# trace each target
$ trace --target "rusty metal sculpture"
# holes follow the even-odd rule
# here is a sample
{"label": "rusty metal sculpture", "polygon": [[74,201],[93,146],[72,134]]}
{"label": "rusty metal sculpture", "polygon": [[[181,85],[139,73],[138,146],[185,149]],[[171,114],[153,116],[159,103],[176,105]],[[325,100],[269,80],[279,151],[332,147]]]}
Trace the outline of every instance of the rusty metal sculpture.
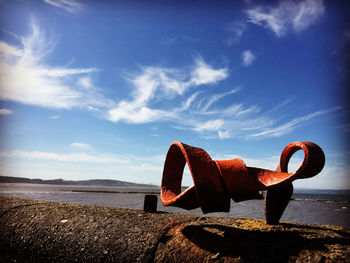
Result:
{"label": "rusty metal sculpture", "polygon": [[[171,145],[166,157],[161,185],[161,200],[164,206],[174,206],[190,210],[201,207],[203,213],[218,212],[228,212],[230,208],[230,197],[236,202],[253,199],[262,199],[261,191],[266,190],[265,201],[265,215],[267,224],[278,224],[281,217],[293,193],[293,187],[292,182],[297,179],[313,177],[321,171],[325,162],[325,157],[321,148],[316,144],[309,142],[295,142],[288,145],[282,152],[279,165],[276,171],[272,171],[264,169],[252,167],[247,167],[243,161],[239,159],[225,160],[221,161],[217,160],[212,160],[208,153],[202,149],[194,147],[175,141]],[[301,149],[304,151],[304,159],[302,164],[295,173],[287,173],[289,159],[294,153]],[[193,179],[194,185],[181,192],[181,185],[184,167],[187,163]]]}

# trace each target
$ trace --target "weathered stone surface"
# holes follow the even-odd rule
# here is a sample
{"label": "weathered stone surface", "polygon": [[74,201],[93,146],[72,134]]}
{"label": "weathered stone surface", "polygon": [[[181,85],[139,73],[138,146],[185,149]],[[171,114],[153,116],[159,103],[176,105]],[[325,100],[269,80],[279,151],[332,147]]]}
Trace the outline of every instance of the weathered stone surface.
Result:
{"label": "weathered stone surface", "polygon": [[161,213],[147,213],[139,210],[108,208],[110,207],[58,203],[0,197],[0,262],[154,262],[306,262],[350,262],[350,228],[285,223],[275,226],[268,226],[263,221],[228,218],[198,217],[181,214]]}

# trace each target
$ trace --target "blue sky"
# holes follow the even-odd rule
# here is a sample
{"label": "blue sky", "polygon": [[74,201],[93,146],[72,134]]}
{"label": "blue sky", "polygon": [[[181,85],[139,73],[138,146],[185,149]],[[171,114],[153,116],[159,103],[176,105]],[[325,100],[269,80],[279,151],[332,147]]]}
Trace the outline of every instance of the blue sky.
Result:
{"label": "blue sky", "polygon": [[[350,39],[350,25],[346,19],[348,8],[345,1],[336,2],[311,0],[291,1],[221,1],[219,5],[213,1],[83,1],[68,0],[19,1],[0,1],[0,113],[1,129],[0,158],[2,175],[49,179],[61,178],[71,180],[98,179],[113,179],[144,183],[160,184],[164,160],[170,144],[175,140],[205,149],[215,159],[242,158],[247,165],[270,169],[276,169],[283,147],[294,141],[312,141],[321,146],[326,154],[326,165],[322,172],[314,178],[296,181],[295,187],[350,189],[348,139],[350,130],[348,101],[345,86],[348,69],[346,52]],[[292,159],[290,166],[291,172],[301,164],[303,154],[298,152]],[[193,184],[187,170],[183,181],[185,185]]]}

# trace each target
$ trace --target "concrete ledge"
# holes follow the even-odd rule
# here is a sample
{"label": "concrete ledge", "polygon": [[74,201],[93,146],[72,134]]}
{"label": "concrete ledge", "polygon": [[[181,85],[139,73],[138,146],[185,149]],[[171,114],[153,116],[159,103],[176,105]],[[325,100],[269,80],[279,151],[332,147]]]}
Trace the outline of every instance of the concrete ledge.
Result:
{"label": "concrete ledge", "polygon": [[284,223],[278,226],[268,226],[262,221],[230,218],[198,217],[181,214],[163,213],[148,213],[137,210],[112,208],[100,206],[68,204],[0,197],[0,262],[186,262],[321,262],[350,262],[350,228]]}

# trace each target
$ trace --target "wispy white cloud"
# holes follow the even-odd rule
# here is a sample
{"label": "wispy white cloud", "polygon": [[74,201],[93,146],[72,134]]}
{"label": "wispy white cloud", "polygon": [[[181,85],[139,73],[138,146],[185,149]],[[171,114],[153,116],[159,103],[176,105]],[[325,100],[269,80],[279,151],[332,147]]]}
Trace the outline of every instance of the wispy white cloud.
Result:
{"label": "wispy white cloud", "polygon": [[209,120],[205,122],[200,123],[202,122],[197,123],[195,127],[193,129],[196,131],[202,132],[203,131],[217,131],[221,129],[221,128],[224,124],[224,120],[222,119],[212,119],[214,120]]}
{"label": "wispy white cloud", "polygon": [[69,109],[76,107],[82,108],[86,108],[90,106],[97,107],[106,107],[111,106],[113,102],[104,97],[99,91],[89,80],[92,73],[99,71],[95,68],[70,68],[63,66],[49,66],[45,63],[45,59],[49,56],[54,49],[57,43],[55,40],[46,38],[35,19],[31,18],[30,23],[31,31],[26,37],[18,37],[19,46],[3,42],[0,42],[0,83],[1,87],[0,94],[0,99],[16,101],[21,103],[39,106],[48,108]]}
{"label": "wispy white cloud", "polygon": [[305,0],[307,1],[300,2],[300,4],[296,6],[294,6],[295,9],[294,14],[292,17],[292,21],[293,29],[298,32],[303,30],[305,29],[317,21],[320,16],[324,13],[324,6],[322,0]]}
{"label": "wispy white cloud", "polygon": [[59,119],[61,117],[58,115],[54,115],[49,117],[51,119]]}
{"label": "wispy white cloud", "polygon": [[153,109],[146,106],[141,106],[134,104],[130,104],[124,101],[119,103],[117,107],[109,110],[108,115],[108,119],[113,122],[123,121],[127,123],[137,124],[144,123],[153,122],[168,119],[175,118],[175,114],[172,112],[163,110]]}
{"label": "wispy white cloud", "polygon": [[312,0],[296,1],[286,0],[280,2],[278,6],[274,7],[258,6],[245,11],[248,16],[248,22],[262,26],[272,31],[279,37],[285,35],[290,28],[295,32],[299,32],[307,28],[318,21],[318,20],[323,14],[325,9],[322,0]]}
{"label": "wispy white cloud", "polygon": [[260,108],[254,105],[252,106],[245,106],[242,104],[234,104],[226,108],[221,111],[224,116],[229,117],[234,117],[241,118],[248,115],[258,113],[260,110]]}
{"label": "wispy white cloud", "polygon": [[0,115],[8,115],[13,113],[13,111],[12,110],[4,109],[0,109]]}
{"label": "wispy white cloud", "polygon": [[132,94],[132,100],[121,100],[117,106],[109,110],[107,118],[113,122],[123,121],[129,123],[143,123],[157,121],[167,119],[177,119],[179,111],[183,111],[188,109],[193,100],[197,97],[199,93],[193,94],[183,103],[182,107],[175,107],[172,109],[151,108],[152,105],[161,100],[170,100],[177,96],[181,96],[191,88],[196,86],[214,84],[228,77],[228,72],[227,68],[222,68],[216,69],[208,64],[201,58],[197,57],[194,64],[191,68],[190,74],[183,70],[157,67],[141,67],[141,74],[131,75],[129,80],[134,88]]}
{"label": "wispy white cloud", "polygon": [[210,84],[214,84],[228,77],[228,70],[227,68],[215,69],[206,63],[205,63],[203,59],[199,57],[195,61],[195,65],[191,73],[191,82],[195,85]]}
{"label": "wispy white cloud", "polygon": [[243,22],[234,22],[230,24],[229,24],[227,28],[225,29],[229,32],[229,36],[224,42],[224,43],[230,46],[238,43],[242,37],[244,33],[248,28],[247,24]]}
{"label": "wispy white cloud", "polygon": [[270,114],[272,112],[274,112],[282,108],[288,104],[295,99],[292,97],[290,98],[286,98],[288,99],[283,100],[271,109],[269,110]]}
{"label": "wispy white cloud", "polygon": [[254,54],[249,50],[244,50],[246,51],[243,51],[241,56],[242,60],[242,65],[246,67],[250,65],[254,62],[256,58]]}
{"label": "wispy white cloud", "polygon": [[78,142],[74,142],[69,145],[69,146],[77,149],[83,150],[87,150],[91,149],[91,146],[88,144]]}
{"label": "wispy white cloud", "polygon": [[279,19],[276,15],[265,12],[259,7],[251,10],[248,10],[247,12],[249,19],[248,21],[254,24],[261,25],[273,31],[277,36],[281,36],[285,34],[286,28],[285,24],[284,19]]}
{"label": "wispy white cloud", "polygon": [[99,110],[99,108],[91,106],[89,106],[88,105],[87,110],[91,112],[95,112]]}
{"label": "wispy white cloud", "polygon": [[22,50],[14,46],[12,46],[3,41],[0,41],[0,46],[1,58],[3,59],[7,58],[2,54],[8,54],[8,56],[13,56],[18,57],[23,55]]}
{"label": "wispy white cloud", "polygon": [[233,94],[239,91],[239,88],[235,88],[237,89],[233,89],[227,92],[222,93],[220,94],[216,94],[210,97],[206,104],[201,107],[201,111],[206,112],[214,103],[227,96],[231,94]]}
{"label": "wispy white cloud", "polygon": [[279,137],[289,133],[300,127],[307,125],[312,120],[323,115],[327,115],[342,109],[339,107],[313,112],[301,117],[292,118],[284,123],[281,121],[281,117],[272,111],[261,112],[260,108],[254,105],[255,106],[246,107],[240,104],[236,104],[222,109],[218,109],[209,111],[205,114],[201,113],[200,115],[206,118],[195,118],[196,115],[185,119],[181,119],[181,126],[175,126],[179,129],[189,129],[200,133],[205,138],[212,138],[227,139],[231,138],[252,139],[259,139],[269,137]]}
{"label": "wispy white cloud", "polygon": [[173,117],[174,113],[169,111],[158,109],[153,109],[149,107],[150,103],[161,98],[170,98],[177,94],[182,94],[189,85],[182,81],[178,71],[170,69],[153,67],[144,67],[141,74],[135,76],[131,76],[129,80],[134,88],[132,95],[132,100],[123,100],[119,102],[117,106],[109,110],[107,118],[113,122],[123,121],[129,123],[143,123],[156,121]]}
{"label": "wispy white cloud", "polygon": [[[85,89],[89,90],[94,89],[94,86],[90,77],[88,76],[83,76],[85,77],[80,77],[77,82],[78,84],[79,85]],[[83,73],[89,73],[87,72],[80,72]]]}
{"label": "wispy white cloud", "polygon": [[83,6],[82,4],[74,0],[44,0],[44,2],[52,6],[63,9],[64,10],[71,13],[75,13],[82,10]]}
{"label": "wispy white cloud", "polygon": [[344,124],[336,127],[336,128],[341,129],[346,132],[350,132],[350,123],[346,123],[348,124]]}
{"label": "wispy white cloud", "polygon": [[302,125],[305,125],[307,121],[308,121],[315,118],[315,117],[323,115],[336,111],[340,109],[340,107],[335,107],[335,108],[317,111],[301,117],[295,118],[288,122],[284,124],[278,126],[265,129],[259,133],[251,134],[252,137],[265,136],[277,137],[291,132],[298,127]]}
{"label": "wispy white cloud", "polygon": [[227,139],[232,137],[232,135],[230,131],[231,130],[227,130],[223,131],[219,130],[218,133],[218,138],[221,139]]}
{"label": "wispy white cloud", "polygon": [[182,103],[182,106],[177,110],[180,111],[184,111],[190,108],[192,104],[200,94],[201,93],[203,92],[199,91],[194,93],[186,100],[186,101]]}

